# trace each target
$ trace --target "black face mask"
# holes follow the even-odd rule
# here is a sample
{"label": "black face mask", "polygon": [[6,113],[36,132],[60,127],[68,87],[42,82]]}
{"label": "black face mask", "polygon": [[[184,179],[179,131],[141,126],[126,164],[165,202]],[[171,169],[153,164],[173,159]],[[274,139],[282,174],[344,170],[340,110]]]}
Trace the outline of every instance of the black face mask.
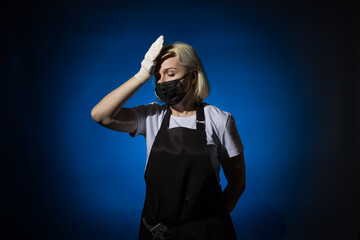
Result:
{"label": "black face mask", "polygon": [[175,105],[181,102],[181,101],[185,96],[190,89],[192,85],[190,85],[187,91],[183,90],[181,85],[180,80],[184,78],[189,74],[187,73],[181,78],[165,82],[160,83],[156,83],[155,93],[158,99],[163,102],[169,105]]}

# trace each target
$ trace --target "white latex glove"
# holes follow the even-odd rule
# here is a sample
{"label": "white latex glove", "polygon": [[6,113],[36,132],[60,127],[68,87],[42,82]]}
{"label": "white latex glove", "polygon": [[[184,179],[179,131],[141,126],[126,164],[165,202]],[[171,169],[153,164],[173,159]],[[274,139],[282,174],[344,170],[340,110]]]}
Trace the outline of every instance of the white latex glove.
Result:
{"label": "white latex glove", "polygon": [[141,66],[140,71],[134,76],[143,84],[150,79],[154,72],[154,67],[156,64],[155,58],[156,60],[156,58],[159,54],[163,46],[164,38],[162,34],[151,46],[145,56],[142,62],[141,61]]}

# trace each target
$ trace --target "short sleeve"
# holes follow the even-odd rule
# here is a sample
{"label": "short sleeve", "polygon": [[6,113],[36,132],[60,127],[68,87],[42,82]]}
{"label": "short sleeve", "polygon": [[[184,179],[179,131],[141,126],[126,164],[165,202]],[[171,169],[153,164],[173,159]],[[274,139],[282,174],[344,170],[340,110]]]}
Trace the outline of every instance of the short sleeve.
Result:
{"label": "short sleeve", "polygon": [[134,137],[140,135],[144,135],[145,137],[146,128],[146,124],[147,109],[146,105],[139,105],[139,106],[131,108],[130,109],[135,113],[137,120],[137,130],[136,128],[135,132],[129,133],[131,137]]}
{"label": "short sleeve", "polygon": [[235,124],[235,120],[231,114],[230,114],[227,119],[223,134],[222,133],[221,140],[222,146],[220,150],[220,159],[224,159],[240,155],[244,148],[239,134]]}

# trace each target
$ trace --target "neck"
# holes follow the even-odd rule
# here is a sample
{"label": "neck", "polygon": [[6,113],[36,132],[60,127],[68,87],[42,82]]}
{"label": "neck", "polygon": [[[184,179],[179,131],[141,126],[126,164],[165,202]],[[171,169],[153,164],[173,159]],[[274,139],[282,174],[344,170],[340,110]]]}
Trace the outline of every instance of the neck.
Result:
{"label": "neck", "polygon": [[182,101],[178,104],[170,106],[170,107],[172,111],[172,115],[179,117],[185,117],[194,115],[196,112],[196,105],[194,101],[188,101],[191,99],[187,98],[182,100],[184,101]]}

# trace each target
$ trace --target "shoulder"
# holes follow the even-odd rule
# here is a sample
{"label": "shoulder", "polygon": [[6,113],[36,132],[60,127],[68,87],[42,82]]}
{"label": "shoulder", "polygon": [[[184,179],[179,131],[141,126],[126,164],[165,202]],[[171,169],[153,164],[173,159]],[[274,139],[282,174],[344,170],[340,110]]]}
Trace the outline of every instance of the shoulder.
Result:
{"label": "shoulder", "polygon": [[159,105],[159,104],[155,102],[143,105],[139,105],[135,107],[131,108],[134,112],[136,116],[138,123],[138,129],[136,135],[145,135],[145,137],[149,136],[153,136],[157,131],[160,128],[162,120],[165,114],[167,109],[167,105]]}
{"label": "shoulder", "polygon": [[223,122],[224,123],[232,116],[229,112],[222,110],[219,108],[213,105],[205,103],[203,103],[205,116],[206,114],[209,119],[209,120],[214,121],[219,123]]}
{"label": "shoulder", "polygon": [[203,103],[204,109],[205,119],[208,128],[212,129],[218,136],[223,135],[227,128],[228,122],[232,119],[232,115],[228,112],[221,109],[213,105],[205,103]]}

